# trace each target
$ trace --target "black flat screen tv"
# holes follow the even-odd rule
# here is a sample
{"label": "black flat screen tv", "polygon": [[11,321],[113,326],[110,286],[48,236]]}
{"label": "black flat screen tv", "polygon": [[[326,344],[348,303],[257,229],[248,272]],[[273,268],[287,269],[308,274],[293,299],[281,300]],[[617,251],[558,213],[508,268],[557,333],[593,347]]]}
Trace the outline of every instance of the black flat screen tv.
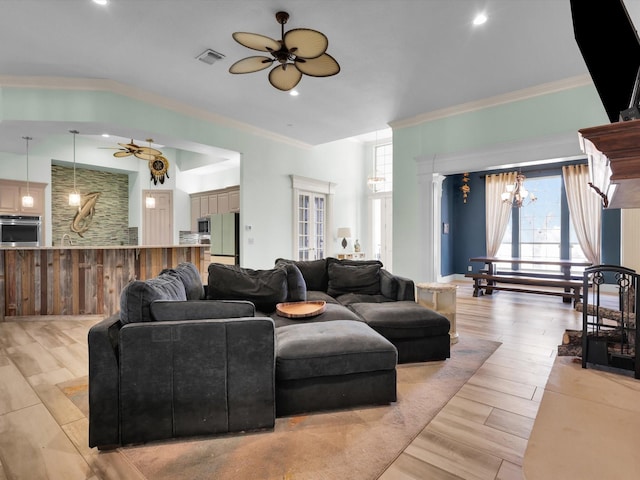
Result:
{"label": "black flat screen tv", "polygon": [[640,87],[637,80],[640,75],[640,42],[637,32],[622,0],[570,0],[573,27],[576,41],[610,121],[615,122],[629,118],[622,118],[621,113],[633,107],[638,111],[638,101],[640,101]]}

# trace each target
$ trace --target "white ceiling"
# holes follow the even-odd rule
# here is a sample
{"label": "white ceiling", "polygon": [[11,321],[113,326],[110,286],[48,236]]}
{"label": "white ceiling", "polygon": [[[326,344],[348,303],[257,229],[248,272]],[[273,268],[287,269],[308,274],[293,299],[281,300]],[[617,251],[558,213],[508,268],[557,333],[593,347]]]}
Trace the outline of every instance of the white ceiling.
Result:
{"label": "white ceiling", "polygon": [[[588,74],[573,34],[569,0],[136,0],[109,0],[108,7],[101,7],[88,0],[1,0],[0,29],[0,76],[46,76],[109,79],[313,145],[376,131],[395,121],[543,84]],[[269,70],[243,75],[230,75],[227,68],[237,60],[257,53],[233,41],[233,31],[253,32],[280,39],[280,28],[275,19],[276,11],[287,10],[291,16],[285,30],[301,27],[317,29],[329,37],[329,53],[342,65],[339,75],[322,79],[304,76],[298,87],[300,95],[295,98],[270,86],[267,79]],[[0,123],[0,150],[23,150],[22,135],[36,136],[52,126],[45,122],[29,125],[33,130],[27,132],[23,124]],[[195,59],[207,47],[224,54],[226,58],[210,66]],[[482,7],[489,17],[487,24],[474,28],[470,22]],[[110,125],[83,126],[83,133],[99,134]],[[127,138],[135,133],[115,132]]]}

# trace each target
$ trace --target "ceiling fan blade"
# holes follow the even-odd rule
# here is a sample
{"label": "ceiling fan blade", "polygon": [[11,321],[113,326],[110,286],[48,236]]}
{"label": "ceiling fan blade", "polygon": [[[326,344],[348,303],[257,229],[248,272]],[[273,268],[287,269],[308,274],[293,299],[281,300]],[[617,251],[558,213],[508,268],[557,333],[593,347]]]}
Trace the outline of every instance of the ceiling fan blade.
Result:
{"label": "ceiling fan blade", "polygon": [[128,151],[119,151],[117,152],[113,153],[114,157],[121,158],[126,157],[132,155],[132,152]]}
{"label": "ceiling fan blade", "polygon": [[141,148],[139,146],[133,143],[133,140],[130,140],[132,141],[128,144],[122,143],[118,143],[121,147],[125,147],[124,148],[129,150]]}
{"label": "ceiling fan blade", "polygon": [[278,51],[281,47],[280,42],[269,37],[259,34],[244,32],[236,32],[231,35],[237,42],[246,47],[255,50],[268,52],[271,51]]}
{"label": "ceiling fan blade", "polygon": [[269,81],[271,85],[280,90],[285,91],[291,90],[293,88],[298,84],[302,76],[302,73],[290,63],[284,63],[286,64],[279,65],[270,71],[269,76]]}
{"label": "ceiling fan blade", "polygon": [[330,55],[326,53],[316,58],[310,59],[296,59],[295,64],[296,68],[306,75],[317,77],[325,77],[334,75],[340,72],[340,67],[336,60]]}
{"label": "ceiling fan blade", "polygon": [[271,65],[274,59],[269,57],[263,56],[252,56],[240,60],[236,62],[229,68],[229,72],[235,74],[253,73],[267,68]]}
{"label": "ceiling fan blade", "polygon": [[311,29],[301,28],[299,29],[293,29],[289,31],[284,35],[283,42],[285,46],[293,55],[307,59],[318,57],[324,53],[328,46],[328,40],[326,36],[320,32]]}
{"label": "ceiling fan blade", "polygon": [[143,147],[138,147],[139,152],[142,153],[149,155],[157,156],[161,156],[162,152],[156,149],[150,147],[146,147],[142,146]]}
{"label": "ceiling fan blade", "polygon": [[135,157],[140,159],[143,160],[148,161],[156,159],[159,156],[157,155],[140,151],[137,151],[133,153]]}

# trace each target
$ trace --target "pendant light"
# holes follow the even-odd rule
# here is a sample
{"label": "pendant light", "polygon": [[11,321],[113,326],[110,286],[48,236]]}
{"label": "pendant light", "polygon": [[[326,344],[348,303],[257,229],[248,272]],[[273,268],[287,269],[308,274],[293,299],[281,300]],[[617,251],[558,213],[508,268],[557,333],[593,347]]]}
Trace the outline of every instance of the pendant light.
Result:
{"label": "pendant light", "polygon": [[34,198],[30,195],[29,184],[29,141],[32,140],[32,137],[26,136],[21,137],[26,141],[26,162],[27,184],[27,191],[26,195],[22,197],[22,207],[28,208],[32,208],[34,205]]}
{"label": "pendant light", "polygon": [[73,192],[69,194],[69,206],[75,206],[79,207],[81,203],[81,198],[79,194],[76,189],[76,144],[75,142],[76,136],[79,132],[76,130],[70,130],[69,132],[73,134]]}
{"label": "pendant light", "polygon": [[154,209],[155,207],[155,198],[148,192],[146,197],[145,200],[145,207],[148,209]]}
{"label": "pendant light", "polygon": [[[155,199],[151,194],[150,190],[147,193],[145,200],[145,207],[148,209],[154,209],[156,205]],[[151,148],[153,140],[153,139],[149,138],[145,140],[149,141],[149,149],[152,150]],[[153,179],[153,174],[152,172],[149,182],[149,189],[152,189],[151,188],[151,179]],[[154,160],[150,160],[150,166],[153,161]]]}

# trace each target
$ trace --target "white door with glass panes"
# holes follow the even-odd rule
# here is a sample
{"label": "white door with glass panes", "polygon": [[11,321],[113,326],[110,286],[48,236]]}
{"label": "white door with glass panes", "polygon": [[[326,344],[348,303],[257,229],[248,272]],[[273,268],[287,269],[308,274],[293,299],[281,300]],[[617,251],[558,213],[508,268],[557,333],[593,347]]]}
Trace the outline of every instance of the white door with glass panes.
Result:
{"label": "white door with glass panes", "polygon": [[322,194],[310,192],[299,192],[297,196],[297,206],[296,210],[297,214],[297,260],[314,260],[324,258],[325,252],[326,216],[326,196]]}

